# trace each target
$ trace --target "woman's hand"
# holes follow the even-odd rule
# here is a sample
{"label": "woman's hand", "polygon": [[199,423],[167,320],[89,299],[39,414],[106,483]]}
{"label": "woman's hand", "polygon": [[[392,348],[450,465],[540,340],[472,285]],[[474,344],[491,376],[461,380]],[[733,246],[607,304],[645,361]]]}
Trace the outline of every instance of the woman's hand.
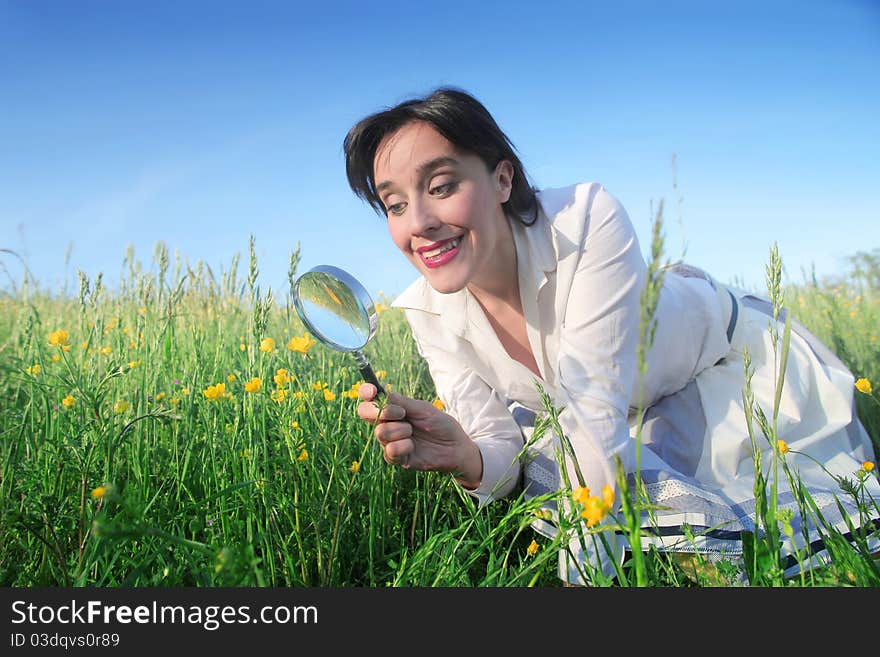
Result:
{"label": "woman's hand", "polygon": [[419,470],[430,470],[455,473],[460,483],[467,488],[477,488],[482,478],[482,458],[478,447],[467,435],[456,420],[427,401],[409,398],[394,392],[387,393],[387,403],[379,415],[379,409],[374,400],[378,391],[374,385],[366,383],[360,386],[358,391],[360,402],[357,409],[358,417],[375,425],[375,436],[383,448],[384,460],[388,463]]}

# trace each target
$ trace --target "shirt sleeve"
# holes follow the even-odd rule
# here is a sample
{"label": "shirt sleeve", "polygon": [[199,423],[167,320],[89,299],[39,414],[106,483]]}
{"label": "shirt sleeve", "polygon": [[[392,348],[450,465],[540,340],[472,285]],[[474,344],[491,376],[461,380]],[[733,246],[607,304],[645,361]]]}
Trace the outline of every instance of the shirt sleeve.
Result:
{"label": "shirt sleeve", "polygon": [[423,333],[427,330],[422,312],[407,310],[406,314],[417,349],[427,364],[438,395],[444,405],[446,411],[456,419],[470,438],[477,444],[482,457],[483,471],[480,486],[476,489],[462,489],[479,499],[481,505],[506,496],[514,489],[519,480],[520,466],[519,456],[524,444],[522,432],[501,397],[457,355],[433,346]]}
{"label": "shirt sleeve", "polygon": [[560,334],[557,397],[554,401],[564,408],[559,417],[561,427],[572,442],[588,487],[593,491],[600,491],[605,484],[615,484],[613,457],[620,454],[629,440],[628,413],[631,393],[637,372],[636,352],[639,328],[640,299],[647,272],[636,234],[627,213],[615,198],[601,188],[589,206],[586,227],[577,265],[572,281]]}
{"label": "shirt sleeve", "polygon": [[[603,486],[610,483],[617,496],[615,456],[619,456],[627,469],[633,465],[626,460],[634,451],[627,448],[630,438],[627,418],[632,388],[637,374],[637,349],[641,292],[647,276],[647,269],[634,229],[626,212],[616,199],[600,188],[588,207],[584,235],[561,326],[557,384],[554,403],[563,409],[558,416],[561,429],[570,442],[586,485],[593,495],[601,495]],[[606,532],[616,560],[622,559],[623,546],[614,541],[614,532]],[[572,487],[580,485],[573,464],[567,459],[567,470]],[[612,567],[607,555],[599,555],[600,567],[608,575]]]}

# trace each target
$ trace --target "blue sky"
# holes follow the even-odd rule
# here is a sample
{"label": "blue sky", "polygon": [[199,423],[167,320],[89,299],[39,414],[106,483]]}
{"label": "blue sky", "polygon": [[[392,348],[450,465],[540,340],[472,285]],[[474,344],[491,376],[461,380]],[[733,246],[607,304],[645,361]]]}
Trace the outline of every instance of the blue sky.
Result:
{"label": "blue sky", "polygon": [[[116,285],[128,246],[148,271],[158,240],[193,266],[201,259],[219,275],[241,253],[240,277],[246,276],[249,238],[254,236],[262,288],[286,294],[289,253],[301,243],[301,271],[318,264],[336,264],[360,278],[371,293],[393,297],[418,275],[391,243],[383,219],[352,195],[345,179],[341,145],[349,126],[367,114],[443,84],[465,88],[484,102],[512,140],[536,185],[551,188],[588,180],[599,181],[624,204],[648,253],[652,210],[664,199],[667,254],[706,268],[723,281],[761,287],[769,250],[776,241],[790,281],[798,282],[812,265],[820,276],[839,273],[853,253],[880,248],[880,3],[870,0],[774,0],[731,2],[517,2],[321,2],[257,2],[0,0],[0,246],[21,253],[43,288],[77,292],[77,269]],[[17,260],[0,253],[0,261],[17,281],[23,271]]]}

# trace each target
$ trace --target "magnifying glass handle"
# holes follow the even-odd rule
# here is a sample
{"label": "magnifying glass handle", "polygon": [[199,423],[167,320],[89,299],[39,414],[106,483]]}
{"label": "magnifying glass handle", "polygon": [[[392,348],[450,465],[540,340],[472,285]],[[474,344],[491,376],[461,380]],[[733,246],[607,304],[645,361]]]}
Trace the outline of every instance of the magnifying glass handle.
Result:
{"label": "magnifying glass handle", "polygon": [[361,352],[355,351],[353,353],[356,359],[359,370],[365,382],[372,384],[377,388],[377,397],[385,394],[385,391],[379,382],[369,362]]}

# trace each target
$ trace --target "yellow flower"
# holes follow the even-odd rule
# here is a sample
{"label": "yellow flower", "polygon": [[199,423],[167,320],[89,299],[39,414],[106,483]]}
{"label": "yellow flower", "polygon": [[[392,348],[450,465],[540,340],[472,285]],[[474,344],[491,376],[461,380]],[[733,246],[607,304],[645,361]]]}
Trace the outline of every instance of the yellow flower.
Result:
{"label": "yellow flower", "polygon": [[299,427],[299,424],[297,420],[296,422],[295,420],[291,422],[291,428],[296,429],[300,428]]}
{"label": "yellow flower", "polygon": [[381,380],[387,377],[387,370],[378,370],[375,372],[377,379]]}
{"label": "yellow flower", "polygon": [[287,389],[276,389],[270,394],[270,398],[274,401],[281,403],[285,400],[288,393]]}
{"label": "yellow flower", "polygon": [[574,501],[579,503],[584,504],[590,496],[590,489],[587,487],[577,487],[572,493],[572,497]]}
{"label": "yellow flower", "polygon": [[125,400],[119,400],[115,402],[113,409],[115,414],[122,414],[126,412],[130,407],[130,403]]}
{"label": "yellow flower", "polygon": [[387,310],[388,310],[388,306],[380,302],[376,302],[374,305],[375,310],[377,314],[379,314]]}
{"label": "yellow flower", "polygon": [[133,369],[139,365],[139,361],[137,360],[133,360],[128,362],[128,365],[129,369]]}
{"label": "yellow flower", "polygon": [[777,439],[777,448],[781,454],[785,454],[789,452],[789,448],[786,442],[781,439]]}
{"label": "yellow flower", "polygon": [[190,393],[189,389],[185,387],[180,390],[180,394],[183,396],[188,396]]}
{"label": "yellow flower", "polygon": [[866,461],[862,463],[861,467],[863,471],[867,472],[871,472],[875,469],[875,464],[871,461]]}
{"label": "yellow flower", "polygon": [[59,354],[56,354],[52,355],[52,361],[54,362],[58,362],[61,360],[61,356]]}
{"label": "yellow flower", "polygon": [[357,460],[353,461],[350,467],[350,471],[353,473],[357,473],[358,472],[360,468],[360,464]]}
{"label": "yellow flower", "polygon": [[538,552],[539,548],[539,544],[533,539],[527,548],[527,552],[528,556],[534,556]]}
{"label": "yellow flower", "polygon": [[600,498],[595,496],[589,498],[584,505],[584,508],[580,516],[587,520],[587,527],[592,527],[598,523],[607,515],[608,509]]}
{"label": "yellow flower", "polygon": [[142,306],[138,308],[138,311],[141,316],[146,315],[147,309],[145,306]]}
{"label": "yellow flower", "polygon": [[65,350],[69,350],[69,335],[68,331],[60,329],[49,333],[49,345],[60,347]]}
{"label": "yellow flower", "polygon": [[239,346],[240,351],[245,351],[246,349],[246,345],[243,343],[242,342]]}
{"label": "yellow flower", "polygon": [[545,520],[552,520],[552,514],[550,510],[545,508],[541,508],[534,511],[534,515],[539,518]]}
{"label": "yellow flower", "polygon": [[298,459],[296,460],[301,462],[307,460],[309,455],[306,449],[302,449],[300,453],[297,458]]}
{"label": "yellow flower", "polygon": [[318,390],[322,390],[325,386],[321,381],[317,381],[311,385],[311,389],[318,391]]}
{"label": "yellow flower", "polygon": [[76,401],[72,395],[68,395],[62,399],[61,403],[65,408],[69,408],[75,405]]}
{"label": "yellow flower", "polygon": [[288,370],[284,368],[279,368],[274,376],[274,380],[277,387],[283,387],[291,382],[291,377],[288,373]]}
{"label": "yellow flower", "polygon": [[225,394],[225,383],[218,383],[218,384],[207,387],[203,392],[206,398],[210,401],[215,401],[221,397]]}
{"label": "yellow flower", "polygon": [[232,382],[234,382],[236,378],[234,374],[229,374],[227,377],[227,381],[231,383]]}
{"label": "yellow flower", "polygon": [[274,338],[268,337],[262,340],[260,344],[260,350],[266,353],[271,353],[275,351],[276,347]]}
{"label": "yellow flower", "polygon": [[587,526],[592,527],[603,519],[611,510],[614,499],[614,493],[613,488],[609,485],[604,485],[602,492],[602,497],[594,496],[589,496],[584,503],[584,508],[580,515],[587,520]]}
{"label": "yellow flower", "polygon": [[442,400],[438,398],[433,403],[434,406],[438,409],[442,411],[445,410],[445,406]]}
{"label": "yellow flower", "polygon": [[109,346],[105,346],[99,350],[101,354],[108,355],[112,352],[112,348]]}
{"label": "yellow flower", "polygon": [[109,485],[102,485],[95,488],[91,491],[91,497],[96,500],[102,499],[108,495],[111,491],[112,487]]}
{"label": "yellow flower", "polygon": [[164,399],[166,397],[166,393],[164,391],[156,394],[154,398],[156,401],[160,401]]}
{"label": "yellow flower", "polygon": [[328,389],[324,389],[323,392],[324,400],[328,402],[332,401],[336,399],[336,394],[331,391]]}
{"label": "yellow flower", "polygon": [[240,454],[242,458],[246,459],[250,457],[250,451],[247,449],[243,449]]}
{"label": "yellow flower", "polygon": [[287,344],[287,349],[296,352],[306,354],[317,341],[307,334],[302,335],[304,336],[295,336],[290,339]]}
{"label": "yellow flower", "polygon": [[867,394],[872,394],[872,387],[871,383],[869,379],[863,377],[859,379],[855,382],[855,386],[860,393]]}
{"label": "yellow flower", "polygon": [[244,387],[246,392],[251,393],[255,393],[260,391],[262,387],[262,379],[259,377],[253,377],[251,380],[246,382]]}
{"label": "yellow flower", "polygon": [[38,376],[41,372],[41,367],[39,364],[35,364],[25,369],[26,373],[33,376]]}
{"label": "yellow flower", "polygon": [[294,398],[298,399],[302,399],[305,394],[302,390],[298,390],[293,393]]}

